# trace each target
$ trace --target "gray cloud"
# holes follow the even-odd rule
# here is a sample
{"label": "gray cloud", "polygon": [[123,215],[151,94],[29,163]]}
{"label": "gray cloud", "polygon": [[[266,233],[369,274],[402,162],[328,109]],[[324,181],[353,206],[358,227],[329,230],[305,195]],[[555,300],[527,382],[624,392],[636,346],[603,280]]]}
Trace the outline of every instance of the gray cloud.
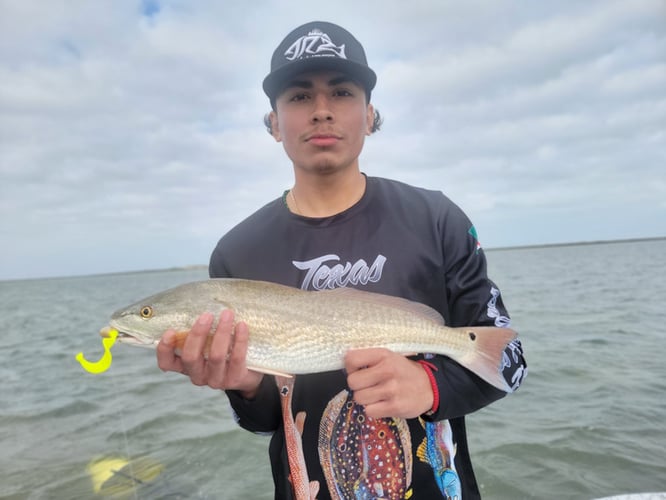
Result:
{"label": "gray cloud", "polygon": [[0,279],[113,271],[205,263],[212,246],[226,230],[291,185],[291,166],[282,149],[264,130],[261,120],[269,105],[260,87],[273,49],[284,34],[299,23],[319,18],[337,22],[356,33],[380,78],[372,99],[386,118],[383,130],[367,140],[361,163],[364,171],[444,191],[467,211],[476,224],[486,246],[666,235],[665,127],[666,119],[666,8],[660,0],[525,3],[512,1],[351,3],[334,14],[307,2],[260,1],[237,8],[214,2],[61,2],[0,2],[0,234],[3,242]]}

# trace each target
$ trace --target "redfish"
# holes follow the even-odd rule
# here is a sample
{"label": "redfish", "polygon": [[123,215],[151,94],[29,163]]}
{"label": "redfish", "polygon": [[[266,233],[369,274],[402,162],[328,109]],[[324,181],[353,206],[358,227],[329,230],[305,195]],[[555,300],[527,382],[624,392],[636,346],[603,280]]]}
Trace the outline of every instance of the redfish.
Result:
{"label": "redfish", "polygon": [[345,352],[352,349],[383,347],[402,354],[431,353],[448,356],[497,388],[511,393],[511,388],[502,375],[503,351],[516,336],[516,332],[508,328],[476,327],[451,328],[446,326],[440,314],[428,306],[401,298],[346,288],[321,291],[306,291],[274,283],[239,279],[213,279],[184,284],[143,299],[114,313],[107,328],[102,329],[100,333],[104,338],[113,330],[118,330],[117,342],[155,347],[166,329],[177,329],[177,347],[182,347],[186,335],[200,313],[209,312],[217,316],[224,309],[234,310],[235,320],[248,323],[250,334],[246,363],[254,371],[284,376],[342,369]]}

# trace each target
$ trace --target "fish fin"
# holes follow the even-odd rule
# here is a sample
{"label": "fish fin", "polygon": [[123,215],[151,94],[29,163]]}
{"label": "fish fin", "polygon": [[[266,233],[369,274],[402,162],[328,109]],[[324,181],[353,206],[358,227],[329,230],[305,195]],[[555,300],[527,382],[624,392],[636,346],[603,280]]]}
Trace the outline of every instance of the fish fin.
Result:
{"label": "fish fin", "polygon": [[294,421],[297,430],[301,436],[302,436],[304,428],[304,424],[306,417],[306,412],[302,411],[296,414]]}
{"label": "fish fin", "polygon": [[424,438],[420,445],[418,447],[416,452],[416,456],[423,462],[430,464],[430,461],[428,457],[427,450],[427,438]]}
{"label": "fish fin", "polygon": [[381,294],[344,287],[321,291],[315,293],[323,293],[333,295],[357,302],[361,302],[374,305],[380,305],[400,310],[417,315],[425,319],[441,325],[445,324],[444,318],[439,312],[427,305],[400,297]]}
{"label": "fish fin", "polygon": [[[187,338],[189,334],[189,331],[176,331],[174,339],[174,352],[176,356],[181,356],[184,345]],[[204,358],[207,359],[209,354],[213,336],[209,334],[205,342],[203,353]],[[153,345],[148,345],[148,347],[156,347],[159,342],[160,341],[156,341]]]}
{"label": "fish fin", "polygon": [[175,348],[182,349],[189,332],[187,331],[176,331],[174,338],[174,344],[173,344]]}
{"label": "fish fin", "polygon": [[[228,300],[228,297],[212,296],[211,299],[215,302],[219,303],[227,309],[231,309],[233,312],[233,309],[231,305]],[[220,313],[222,310],[221,308]]]}
{"label": "fish fin", "polygon": [[[173,345],[174,349],[175,356],[181,356],[182,352],[186,339],[189,334],[189,331],[183,331],[177,331],[174,337],[174,341]],[[208,349],[204,348],[204,357],[207,357],[207,350]],[[208,344],[209,340],[207,343]]]}
{"label": "fish fin", "polygon": [[310,499],[315,500],[320,488],[319,483],[319,481],[310,481],[309,484],[310,495]]}
{"label": "fish fin", "polygon": [[514,391],[502,375],[504,352],[509,343],[517,337],[517,333],[509,328],[487,327],[464,327],[465,331],[473,343],[475,347],[471,354],[467,354],[456,360],[462,365],[475,373],[487,382],[501,390],[509,393]]}
{"label": "fish fin", "polygon": [[246,366],[248,370],[266,374],[269,375],[284,377],[293,379],[294,375],[276,370],[273,370],[266,368],[250,366]]}

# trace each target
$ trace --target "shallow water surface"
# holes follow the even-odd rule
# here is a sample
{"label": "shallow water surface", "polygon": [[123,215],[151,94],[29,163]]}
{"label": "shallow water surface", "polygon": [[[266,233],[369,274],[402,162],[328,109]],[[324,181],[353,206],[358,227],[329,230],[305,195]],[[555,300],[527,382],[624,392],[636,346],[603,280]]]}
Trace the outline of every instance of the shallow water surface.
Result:
{"label": "shallow water surface", "polygon": [[[104,464],[124,465],[129,478],[114,477],[121,498],[273,499],[266,437],[251,435],[234,425],[224,394],[194,386],[178,374],[160,372],[153,351],[116,345],[111,370],[98,376],[85,373],[73,357],[81,350],[90,361],[100,357],[103,349],[96,333],[115,309],[157,291],[183,282],[207,278],[204,270],[179,270],[71,278],[0,282],[0,379],[3,383],[0,410],[0,499],[49,499],[104,498],[97,490],[104,477]],[[526,351],[530,374],[524,386],[516,393],[468,418],[470,446],[484,499],[586,499],[640,491],[666,491],[666,381],[663,303],[666,292],[666,240],[619,243],[487,251],[491,277],[500,287]],[[102,471],[90,469],[96,462]]]}

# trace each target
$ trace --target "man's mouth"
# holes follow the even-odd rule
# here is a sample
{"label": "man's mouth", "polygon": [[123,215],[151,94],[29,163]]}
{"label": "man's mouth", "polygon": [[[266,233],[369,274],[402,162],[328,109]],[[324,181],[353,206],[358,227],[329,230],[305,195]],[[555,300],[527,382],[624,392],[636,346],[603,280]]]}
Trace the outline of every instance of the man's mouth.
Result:
{"label": "man's mouth", "polygon": [[336,144],[341,139],[337,136],[332,134],[314,134],[308,137],[307,142],[308,142],[316,146],[325,147],[331,146]]}

